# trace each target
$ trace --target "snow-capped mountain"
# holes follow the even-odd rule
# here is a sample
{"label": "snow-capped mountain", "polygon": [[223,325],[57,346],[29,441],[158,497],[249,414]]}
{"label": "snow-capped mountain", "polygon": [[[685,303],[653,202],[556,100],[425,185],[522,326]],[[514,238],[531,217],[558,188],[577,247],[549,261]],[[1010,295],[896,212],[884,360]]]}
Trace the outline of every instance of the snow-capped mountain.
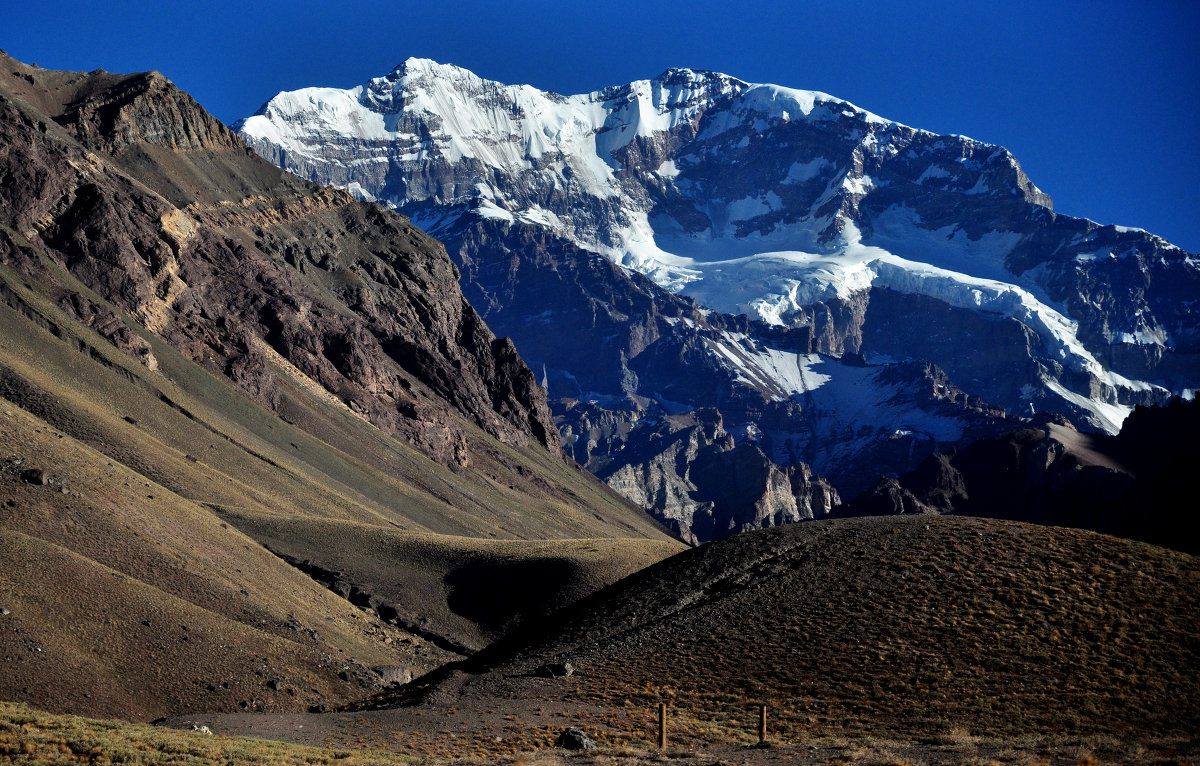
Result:
{"label": "snow-capped mountain", "polygon": [[[260,154],[304,177],[395,206],[445,242],[462,269],[464,291],[497,332],[511,334],[534,369],[545,366],[552,393],[608,403],[632,395],[634,411],[653,399],[665,410],[720,406],[728,424],[779,462],[804,460],[831,476],[855,476],[873,443],[907,433],[923,440],[917,461],[934,445],[957,442],[1003,407],[1011,416],[1055,411],[1084,426],[1114,433],[1133,406],[1188,394],[1200,383],[1200,343],[1194,311],[1200,292],[1200,262],[1148,232],[1058,215],[1007,150],[960,136],[940,136],[889,121],[824,93],[748,83],[713,72],[673,69],[656,78],[573,97],[491,82],[458,67],[412,58],[387,75],[352,89],[311,88],[277,95],[236,129]],[[908,394],[878,383],[909,359],[933,362],[936,372],[909,380]],[[925,400],[913,393],[935,377],[962,395]],[[624,268],[623,274],[588,260],[597,254]]]}

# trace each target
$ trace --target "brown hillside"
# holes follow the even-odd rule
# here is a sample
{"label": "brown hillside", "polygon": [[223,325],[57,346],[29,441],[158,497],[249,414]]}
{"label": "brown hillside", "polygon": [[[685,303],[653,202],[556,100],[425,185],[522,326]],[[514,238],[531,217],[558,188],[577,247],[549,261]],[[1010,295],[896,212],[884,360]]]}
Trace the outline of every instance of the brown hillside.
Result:
{"label": "brown hillside", "polygon": [[[460,296],[445,252],[398,215],[300,182],[249,154],[237,139],[161,76],[47,72],[3,57],[0,73],[0,595],[0,696],[52,710],[143,719],[192,710],[301,710],[313,703],[338,704],[372,692],[383,682],[371,666],[400,665],[422,672],[453,656],[444,647],[476,647],[533,608],[522,585],[553,557],[568,562],[552,601],[564,603],[682,547],[638,511],[558,454],[540,390],[505,340],[496,340]],[[280,555],[325,561],[361,591],[374,594],[386,580],[389,611],[374,596],[360,608],[262,546],[257,530]],[[462,576],[483,561],[519,586],[489,596],[504,621],[463,601]],[[554,556],[536,541],[557,539]]]}
{"label": "brown hillside", "polygon": [[[815,522],[742,535],[675,556],[571,607],[556,622],[423,680],[422,691],[378,697],[372,706],[520,707],[518,700],[536,700],[538,708],[570,710],[604,742],[646,741],[647,712],[663,700],[671,705],[674,730],[685,741],[725,741],[747,737],[752,704],[770,704],[774,731],[784,740],[829,736],[887,736],[912,741],[966,731],[975,736],[1102,734],[1131,738],[1194,734],[1200,722],[1200,567],[1193,556],[1088,532],[1000,521],[946,517],[906,517]],[[569,679],[541,679],[537,667],[567,660],[578,669]]]}
{"label": "brown hillside", "polygon": [[[258,400],[274,408],[282,404],[272,350],[380,428],[399,435],[441,461],[463,465],[487,444],[472,440],[455,419],[461,416],[508,444],[558,443],[543,396],[509,342],[494,338],[457,289],[455,268],[441,247],[400,216],[354,200],[347,194],[313,187],[257,158],[231,133],[161,75],[48,72],[0,58],[0,132],[5,183],[0,186],[0,221],[11,230],[3,239],[4,260],[39,283],[71,291],[42,259],[48,259],[199,363],[223,372]],[[103,308],[70,294],[52,297],[92,325]]]}

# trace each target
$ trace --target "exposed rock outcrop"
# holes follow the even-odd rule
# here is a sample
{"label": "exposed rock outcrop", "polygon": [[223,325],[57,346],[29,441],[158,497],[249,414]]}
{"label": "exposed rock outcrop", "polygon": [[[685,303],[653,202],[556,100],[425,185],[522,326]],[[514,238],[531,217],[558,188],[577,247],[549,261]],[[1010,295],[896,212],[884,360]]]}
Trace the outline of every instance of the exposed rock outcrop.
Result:
{"label": "exposed rock outcrop", "polygon": [[1135,408],[1119,435],[1109,436],[1078,432],[1064,420],[1043,419],[1036,425],[975,442],[961,449],[929,455],[916,469],[899,477],[888,478],[833,512],[840,516],[915,514],[954,514],[1018,520],[1091,529],[1150,542],[1194,553],[1200,550],[1200,519],[1187,508],[1185,498],[1192,494],[1190,474],[1200,457],[1194,436],[1200,426],[1200,402],[1177,399],[1164,408]]}
{"label": "exposed rock outcrop", "polygon": [[138,332],[87,296],[75,279],[202,364],[231,378],[260,402],[280,405],[278,377],[293,372],[317,384],[374,425],[402,437],[442,463],[464,466],[478,445],[455,419],[460,416],[508,444],[538,443],[554,450],[559,442],[543,393],[509,340],[496,338],[458,291],[458,272],[441,246],[399,215],[356,200],[344,192],[319,189],[272,168],[247,151],[240,139],[156,72],[134,76],[37,71],[5,57],[0,106],[0,155],[5,181],[0,187],[0,260],[45,283],[59,283],[59,304],[153,369],[155,358]]}
{"label": "exposed rock outcrop", "polygon": [[570,750],[594,751],[598,748],[595,743],[583,730],[576,727],[567,727],[558,737],[555,742],[555,747]]}
{"label": "exposed rock outcrop", "polygon": [[840,499],[836,490],[825,480],[814,476],[804,463],[780,468],[753,442],[738,443],[725,429],[721,413],[715,409],[697,409],[685,415],[648,417],[643,413],[611,411],[577,401],[560,416],[566,444],[573,455],[617,491],[635,502],[690,542],[699,543],[743,531],[827,516]]}

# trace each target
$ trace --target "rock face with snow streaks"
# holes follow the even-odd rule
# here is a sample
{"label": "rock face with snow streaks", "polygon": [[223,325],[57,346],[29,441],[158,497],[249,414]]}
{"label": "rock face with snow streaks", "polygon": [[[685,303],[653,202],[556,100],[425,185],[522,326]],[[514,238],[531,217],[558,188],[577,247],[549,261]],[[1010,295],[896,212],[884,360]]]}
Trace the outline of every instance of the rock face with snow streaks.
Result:
{"label": "rock face with snow streaks", "polygon": [[[785,466],[803,459],[845,491],[864,488],[864,467],[897,473],[912,467],[937,444],[953,444],[996,421],[997,408],[1018,417],[1041,411],[1063,414],[1082,427],[1114,433],[1134,406],[1162,402],[1200,383],[1200,345],[1194,313],[1200,275],[1197,258],[1148,233],[1059,215],[1006,149],[960,136],[942,136],[891,122],[824,93],[747,83],[713,72],[673,69],[656,78],[573,97],[487,81],[461,68],[412,58],[387,75],[353,89],[313,88],[280,94],[235,128],[259,154],[303,176],[398,208],[443,241],[461,267],[463,291],[495,330],[513,337],[522,354],[549,381],[551,397],[569,396],[617,407],[632,395],[678,411],[716,405],[732,430]],[[871,367],[918,360],[931,364],[964,395],[950,427],[943,399],[934,411],[906,393],[852,395]],[[862,461],[882,432],[931,434],[909,457],[881,465]],[[880,398],[911,403],[866,426],[865,415]],[[831,439],[857,442],[850,460],[841,448],[818,446]],[[820,353],[821,373],[806,376],[804,356]]]}
{"label": "rock face with snow streaks", "polygon": [[802,463],[780,468],[754,441],[737,441],[725,428],[720,410],[705,407],[680,415],[652,416],[653,406],[620,412],[583,402],[561,400],[559,422],[567,448],[574,458],[627,498],[642,507],[689,542],[697,543],[744,531],[828,516],[840,499],[836,490]]}

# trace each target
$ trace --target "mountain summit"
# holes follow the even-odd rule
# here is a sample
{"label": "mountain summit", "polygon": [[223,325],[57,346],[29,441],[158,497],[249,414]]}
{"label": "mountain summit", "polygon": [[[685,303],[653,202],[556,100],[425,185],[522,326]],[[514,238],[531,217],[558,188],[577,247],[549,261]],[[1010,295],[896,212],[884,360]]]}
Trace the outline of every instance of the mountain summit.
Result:
{"label": "mountain summit", "polygon": [[[444,242],[462,270],[464,291],[491,325],[510,335],[533,368],[545,369],[552,399],[591,400],[610,410],[670,414],[716,405],[738,441],[751,442],[780,465],[805,461],[847,490],[863,488],[866,470],[897,470],[984,427],[978,414],[1060,413],[1084,428],[1115,433],[1133,407],[1188,394],[1200,380],[1200,339],[1191,303],[1200,291],[1200,266],[1194,256],[1147,232],[1060,215],[1005,148],[954,135],[939,135],[892,122],[825,93],[741,81],[715,72],[671,68],[658,77],[572,97],[488,81],[458,67],[411,58],[388,75],[348,90],[311,88],[280,94],[234,128],[264,157],[304,177],[397,207]],[[913,376],[890,365],[916,363],[930,373]],[[625,271],[619,275],[587,260],[601,256]],[[887,440],[897,457],[880,462],[879,444]],[[927,390],[940,404],[912,404]]]}

